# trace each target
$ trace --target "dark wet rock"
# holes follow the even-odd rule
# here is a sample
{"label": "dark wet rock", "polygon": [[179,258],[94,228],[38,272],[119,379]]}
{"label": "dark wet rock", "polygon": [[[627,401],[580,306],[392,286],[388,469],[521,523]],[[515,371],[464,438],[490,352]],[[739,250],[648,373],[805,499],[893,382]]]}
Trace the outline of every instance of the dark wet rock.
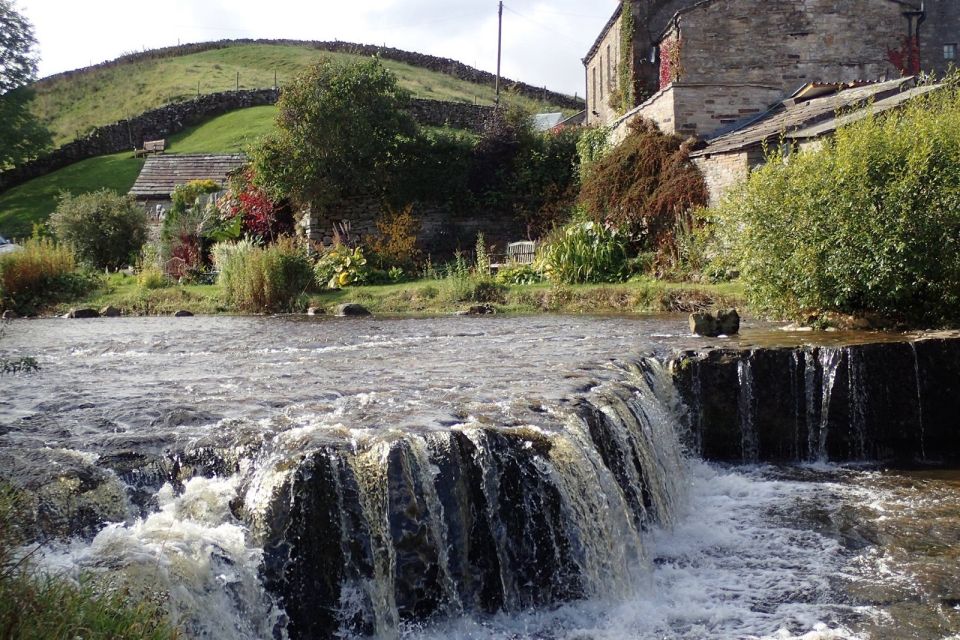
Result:
{"label": "dark wet rock", "polygon": [[91,538],[107,523],[127,520],[130,514],[124,487],[115,475],[97,467],[89,456],[66,450],[32,449],[20,449],[14,453],[8,450],[0,450],[0,477],[20,494],[27,508],[26,513],[22,514],[24,529],[31,539],[55,538],[64,539],[76,536]]}
{"label": "dark wet rock", "polygon": [[721,310],[717,312],[717,324],[720,335],[732,336],[738,334],[740,330],[741,320],[739,313],[736,309],[730,309],[728,310]]}
{"label": "dark wet rock", "polygon": [[481,304],[479,305],[474,305],[465,310],[460,312],[459,315],[469,316],[484,315],[489,315],[496,314],[496,308],[491,304]]}
{"label": "dark wet rock", "polygon": [[360,304],[352,303],[347,303],[339,306],[336,311],[336,315],[342,317],[363,317],[372,315],[370,311]]}
{"label": "dark wet rock", "polygon": [[193,317],[194,315],[192,312],[184,310],[177,310],[173,315],[173,316],[178,318]]}
{"label": "dark wet rock", "polygon": [[110,318],[116,318],[121,316],[121,310],[115,307],[111,306],[107,306],[102,308],[99,313],[101,317]]}
{"label": "dark wet rock", "polygon": [[5,310],[2,315],[2,319],[7,320],[17,319],[20,317],[12,310]]}
{"label": "dark wet rock", "polygon": [[100,317],[98,310],[85,308],[86,309],[71,309],[66,316],[71,319],[91,319]]}
{"label": "dark wet rock", "polygon": [[719,327],[716,319],[713,315],[708,313],[698,312],[689,315],[689,323],[690,329],[693,334],[705,337],[716,337],[720,335]]}
{"label": "dark wet rock", "polygon": [[326,311],[322,308],[316,307],[309,307],[307,310],[307,315],[310,316],[325,315]]}

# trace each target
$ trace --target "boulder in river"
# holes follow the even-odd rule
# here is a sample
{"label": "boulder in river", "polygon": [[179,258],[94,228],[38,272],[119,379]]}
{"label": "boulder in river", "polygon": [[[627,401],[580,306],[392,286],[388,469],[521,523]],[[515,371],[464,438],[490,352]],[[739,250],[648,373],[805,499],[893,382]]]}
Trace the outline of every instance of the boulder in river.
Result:
{"label": "boulder in river", "polygon": [[180,318],[189,317],[193,317],[194,315],[192,312],[184,310],[178,310],[172,315],[175,317]]}
{"label": "boulder in river", "polygon": [[19,317],[14,311],[10,310],[5,310],[2,315],[2,320],[9,320],[16,319]]}
{"label": "boulder in river", "polygon": [[336,315],[340,317],[360,317],[372,315],[370,311],[360,304],[353,303],[341,304],[337,309]]}
{"label": "boulder in river", "polygon": [[717,313],[717,323],[720,334],[730,336],[739,334],[741,320],[740,315],[736,309],[730,309],[728,310],[719,310]]}
{"label": "boulder in river", "polygon": [[98,311],[94,309],[84,308],[86,309],[71,309],[66,316],[71,319],[88,319],[101,317]]}
{"label": "boulder in river", "polygon": [[717,337],[720,333],[717,320],[712,314],[706,313],[694,313],[689,316],[689,321],[691,333],[705,337]]}
{"label": "boulder in river", "polygon": [[101,317],[112,318],[121,317],[121,310],[111,305],[109,305],[101,309],[99,313]]}

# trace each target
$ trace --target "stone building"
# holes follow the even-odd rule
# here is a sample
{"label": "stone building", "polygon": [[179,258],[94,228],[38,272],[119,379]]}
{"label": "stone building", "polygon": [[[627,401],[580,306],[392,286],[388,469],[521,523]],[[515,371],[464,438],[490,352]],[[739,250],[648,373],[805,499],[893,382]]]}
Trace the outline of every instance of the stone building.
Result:
{"label": "stone building", "polygon": [[[785,98],[807,82],[836,83],[892,79],[925,71],[943,73],[958,55],[956,39],[960,38],[960,2],[953,0],[762,0],[632,0],[630,16],[625,16],[622,2],[585,58],[588,124],[614,125],[622,136],[625,122],[638,115],[655,121],[665,132],[709,136],[744,119],[753,117]],[[632,22],[632,37],[623,37],[624,21]]]}
{"label": "stone building", "polygon": [[173,190],[178,186],[197,180],[211,180],[225,187],[231,174],[244,166],[248,162],[244,154],[215,155],[211,154],[167,154],[148,157],[135,183],[129,192],[139,204],[152,213],[158,205],[167,210],[171,207]]}

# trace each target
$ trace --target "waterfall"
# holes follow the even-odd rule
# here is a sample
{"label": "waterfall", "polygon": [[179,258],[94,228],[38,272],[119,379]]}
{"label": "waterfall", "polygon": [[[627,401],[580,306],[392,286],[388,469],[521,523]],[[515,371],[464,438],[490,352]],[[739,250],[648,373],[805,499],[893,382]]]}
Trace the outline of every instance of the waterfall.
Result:
{"label": "waterfall", "polygon": [[290,637],[327,638],[346,633],[395,638],[404,624],[468,613],[517,612],[570,600],[626,598],[649,569],[644,533],[654,526],[670,526],[684,497],[686,459],[680,443],[680,401],[668,369],[651,359],[616,365],[616,378],[592,388],[585,396],[549,409],[546,425],[495,426],[466,422],[445,430],[408,431],[307,428],[279,435],[245,484],[245,517],[265,550],[263,581],[286,610]]}
{"label": "waterfall", "polygon": [[927,460],[926,451],[923,409],[922,386],[919,359],[915,342],[910,342],[909,344],[912,352],[914,368],[914,377],[916,386],[917,417],[920,436],[920,440],[921,460]]}
{"label": "waterfall", "polygon": [[741,439],[742,458],[744,462],[753,463],[759,461],[759,443],[757,429],[755,422],[755,401],[753,371],[749,355],[738,361],[738,377],[740,388],[738,403],[738,411]]}
{"label": "waterfall", "polygon": [[866,377],[866,364],[860,351],[849,347],[846,351],[848,366],[848,390],[850,421],[850,429],[856,443],[855,456],[860,460],[867,460],[867,421],[866,414],[868,399]]}
{"label": "waterfall", "polygon": [[829,432],[830,406],[842,354],[842,350],[822,348],[819,352],[819,361],[821,372],[821,401],[819,417],[817,448],[810,453],[815,454],[815,462],[827,462],[829,455],[827,449],[827,440]]}

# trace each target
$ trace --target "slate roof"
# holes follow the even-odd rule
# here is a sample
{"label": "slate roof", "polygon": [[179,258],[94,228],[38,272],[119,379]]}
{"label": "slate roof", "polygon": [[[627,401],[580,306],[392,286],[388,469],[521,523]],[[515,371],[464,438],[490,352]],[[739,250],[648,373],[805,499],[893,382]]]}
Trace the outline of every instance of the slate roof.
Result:
{"label": "slate roof", "polygon": [[[839,126],[864,117],[871,112],[876,113],[897,107],[911,98],[931,90],[937,87],[913,87],[914,78],[901,78],[891,81],[869,84],[860,84],[820,97],[798,102],[798,97],[811,94],[811,88],[822,91],[827,85],[808,85],[795,93],[794,97],[777,104],[755,118],[737,124],[733,130],[729,130],[709,140],[706,147],[692,154],[693,158],[742,150],[785,137],[793,139],[810,139],[833,132]],[[838,119],[838,113],[848,112]]]}
{"label": "slate roof", "polygon": [[245,165],[248,160],[244,154],[222,155],[199,154],[167,154],[148,157],[140,174],[129,193],[138,199],[169,198],[176,186],[195,180],[211,179],[223,185],[227,180],[229,174]]}

